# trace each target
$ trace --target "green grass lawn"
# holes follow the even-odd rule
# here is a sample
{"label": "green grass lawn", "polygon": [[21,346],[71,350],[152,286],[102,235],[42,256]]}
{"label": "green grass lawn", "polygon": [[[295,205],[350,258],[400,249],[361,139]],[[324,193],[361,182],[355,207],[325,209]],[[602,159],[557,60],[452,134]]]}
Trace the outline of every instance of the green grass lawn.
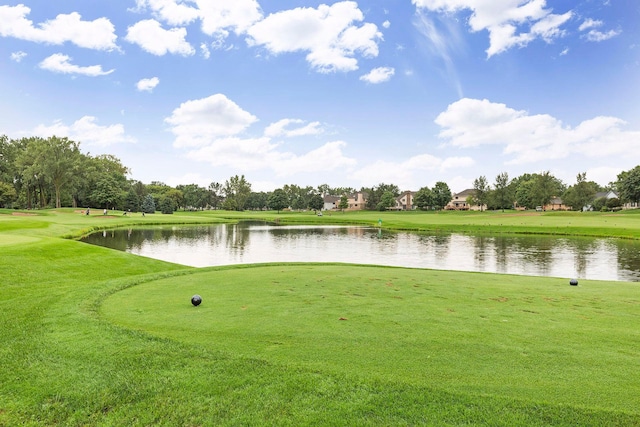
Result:
{"label": "green grass lawn", "polygon": [[[637,283],[583,281],[575,288],[562,279],[330,264],[290,264],[194,269],[59,238],[110,227],[166,222],[192,223],[251,218],[251,214],[215,213],[187,213],[170,216],[83,216],[70,209],[23,217],[0,211],[0,425],[371,425],[551,425],[640,426],[640,289]],[[421,214],[335,213],[330,220],[360,223],[382,220],[389,228],[430,229],[470,222],[477,228],[516,230],[518,224],[504,225],[506,214]],[[524,219],[527,228],[550,232],[563,218],[573,232],[609,230],[634,239],[639,237],[640,216],[628,213],[619,216],[546,214]],[[330,219],[309,214],[261,213],[260,218],[311,223]],[[196,292],[204,297],[202,305],[194,308],[188,300]]]}

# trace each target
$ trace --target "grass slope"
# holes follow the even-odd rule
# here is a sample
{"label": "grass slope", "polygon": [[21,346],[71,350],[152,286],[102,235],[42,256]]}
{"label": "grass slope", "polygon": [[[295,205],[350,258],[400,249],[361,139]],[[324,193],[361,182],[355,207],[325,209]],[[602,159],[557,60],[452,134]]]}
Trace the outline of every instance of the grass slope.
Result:
{"label": "grass slope", "polygon": [[[84,217],[69,210],[30,217],[0,216],[0,425],[561,425],[640,425],[638,284],[582,281],[577,289],[553,279],[339,265],[281,265],[194,269],[134,256],[59,238],[113,225],[129,226],[144,219]],[[218,222],[223,215],[169,215],[152,219],[179,222]],[[187,301],[194,292],[203,294],[204,304],[196,309]]]}

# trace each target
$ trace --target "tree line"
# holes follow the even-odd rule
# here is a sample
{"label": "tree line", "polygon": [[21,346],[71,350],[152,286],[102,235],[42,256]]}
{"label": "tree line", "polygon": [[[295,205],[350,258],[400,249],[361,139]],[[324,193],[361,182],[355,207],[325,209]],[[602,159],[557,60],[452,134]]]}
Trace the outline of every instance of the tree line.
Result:
{"label": "tree line", "polygon": [[[10,139],[2,134],[0,138],[0,208],[39,209],[53,207],[70,207],[116,209],[126,211],[151,213],[158,210],[164,213],[171,213],[178,209],[279,210],[290,208],[294,210],[321,210],[324,205],[324,196],[331,195],[339,197],[337,208],[344,209],[348,208],[347,196],[359,191],[367,195],[365,209],[384,210],[394,207],[401,192],[397,185],[382,183],[376,186],[357,189],[350,187],[334,187],[324,184],[314,187],[289,184],[270,192],[254,192],[244,175],[234,175],[223,183],[212,182],[206,188],[195,184],[172,186],[156,181],[147,184],[127,178],[130,171],[117,157],[108,154],[94,156],[81,152],[79,143],[64,137],[30,137]],[[553,197],[562,197],[565,205],[580,208],[594,203],[594,194],[599,191],[614,190],[620,197],[618,201],[601,201],[609,207],[625,202],[640,203],[640,165],[619,174],[616,181],[604,187],[586,179],[586,173],[578,174],[575,185],[567,186],[549,172],[525,174],[510,180],[506,172],[499,174],[491,186],[484,175],[474,180],[473,194],[467,202],[490,209],[510,209],[516,206],[531,207],[547,205]],[[453,196],[446,182],[439,181],[432,187],[422,187],[413,196],[414,205],[421,209],[443,209]],[[595,210],[603,207],[595,203]]]}
{"label": "tree line", "polygon": [[[574,210],[582,210],[587,207],[596,210],[604,210],[617,209],[624,203],[633,203],[637,205],[640,200],[640,165],[631,170],[622,172],[618,175],[616,181],[610,183],[606,186],[600,186],[597,182],[587,180],[585,172],[577,173],[575,184],[568,186],[548,171],[540,173],[526,173],[509,181],[508,173],[504,172],[497,175],[493,185],[489,184],[485,176],[480,176],[473,181],[473,194],[469,200],[470,204],[491,209],[509,209],[517,207],[528,208],[543,207],[551,203],[554,198],[560,198],[562,204]],[[613,191],[618,197],[608,198],[604,197],[596,198],[596,193],[603,193]]]}

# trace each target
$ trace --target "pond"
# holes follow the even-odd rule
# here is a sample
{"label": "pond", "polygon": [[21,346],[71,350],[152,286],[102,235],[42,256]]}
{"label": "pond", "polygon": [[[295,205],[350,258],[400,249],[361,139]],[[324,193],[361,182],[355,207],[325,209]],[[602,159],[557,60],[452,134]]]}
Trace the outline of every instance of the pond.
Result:
{"label": "pond", "polygon": [[337,262],[498,273],[640,282],[640,242],[615,239],[504,235],[500,236],[457,234],[432,234],[382,231],[376,228],[349,226],[283,226],[251,222],[205,226],[178,226],[149,229],[124,229],[105,231],[86,237],[82,241],[148,257],[195,267],[272,262]]}

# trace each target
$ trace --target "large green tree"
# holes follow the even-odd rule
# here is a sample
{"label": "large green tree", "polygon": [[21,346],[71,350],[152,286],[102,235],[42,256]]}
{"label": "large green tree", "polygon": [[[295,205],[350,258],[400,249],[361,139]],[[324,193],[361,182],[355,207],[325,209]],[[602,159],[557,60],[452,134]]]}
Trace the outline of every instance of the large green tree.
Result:
{"label": "large green tree", "polygon": [[278,213],[283,209],[289,207],[289,198],[286,192],[282,188],[278,188],[271,193],[268,198],[268,204],[269,208],[278,211]]}
{"label": "large green tree", "polygon": [[113,177],[109,176],[104,176],[96,183],[95,187],[90,196],[94,206],[102,207],[108,209],[118,206],[122,204],[126,196],[117,180]]}
{"label": "large green tree", "polygon": [[251,184],[246,179],[244,175],[240,176],[236,175],[226,180],[223,191],[225,195],[225,206],[227,209],[234,210],[243,211],[247,200],[251,192]]}
{"label": "large green tree", "polygon": [[490,193],[490,187],[485,176],[480,176],[474,180],[473,184],[474,194],[472,197],[473,203],[480,207],[481,212],[484,206],[488,204],[489,197]]}
{"label": "large green tree", "polygon": [[390,191],[385,191],[382,195],[378,204],[375,208],[379,211],[384,211],[396,205],[396,196]]}
{"label": "large green tree", "polygon": [[443,209],[452,199],[452,194],[449,187],[445,182],[439,181],[434,186],[432,190],[433,196],[434,206],[439,207],[437,208]]}
{"label": "large green tree", "polygon": [[434,206],[435,205],[434,200],[433,193],[431,189],[427,187],[423,187],[418,190],[414,196],[413,201],[416,206],[420,209],[424,210]]}
{"label": "large green tree", "polygon": [[621,199],[625,202],[640,203],[640,164],[629,171],[624,171],[617,176],[618,179],[616,184]]}
{"label": "large green tree", "polygon": [[505,208],[513,208],[511,190],[509,184],[509,178],[507,172],[502,172],[496,176],[495,180],[493,196],[497,208],[503,210],[503,212]]}
{"label": "large green tree", "polygon": [[599,186],[594,182],[590,182],[586,180],[586,172],[577,173],[576,184],[567,188],[567,189],[562,196],[563,202],[566,206],[570,206],[574,210],[582,210],[594,202],[595,195],[599,188]]}
{"label": "large green tree", "polygon": [[316,193],[311,196],[311,197],[309,201],[309,208],[315,211],[319,211],[320,209],[321,211],[324,206],[324,200],[321,194]]}
{"label": "large green tree", "polygon": [[394,184],[389,184],[381,183],[374,187],[368,188],[364,188],[360,191],[367,193],[366,208],[369,209],[374,210],[378,209],[379,204],[381,201],[383,195],[387,192],[391,193],[394,198],[400,196],[400,190],[398,186]]}
{"label": "large green tree", "polygon": [[535,176],[531,197],[536,206],[544,206],[548,204],[553,197],[562,195],[565,190],[565,185],[557,178],[550,173],[550,171],[544,171],[544,172]]}

